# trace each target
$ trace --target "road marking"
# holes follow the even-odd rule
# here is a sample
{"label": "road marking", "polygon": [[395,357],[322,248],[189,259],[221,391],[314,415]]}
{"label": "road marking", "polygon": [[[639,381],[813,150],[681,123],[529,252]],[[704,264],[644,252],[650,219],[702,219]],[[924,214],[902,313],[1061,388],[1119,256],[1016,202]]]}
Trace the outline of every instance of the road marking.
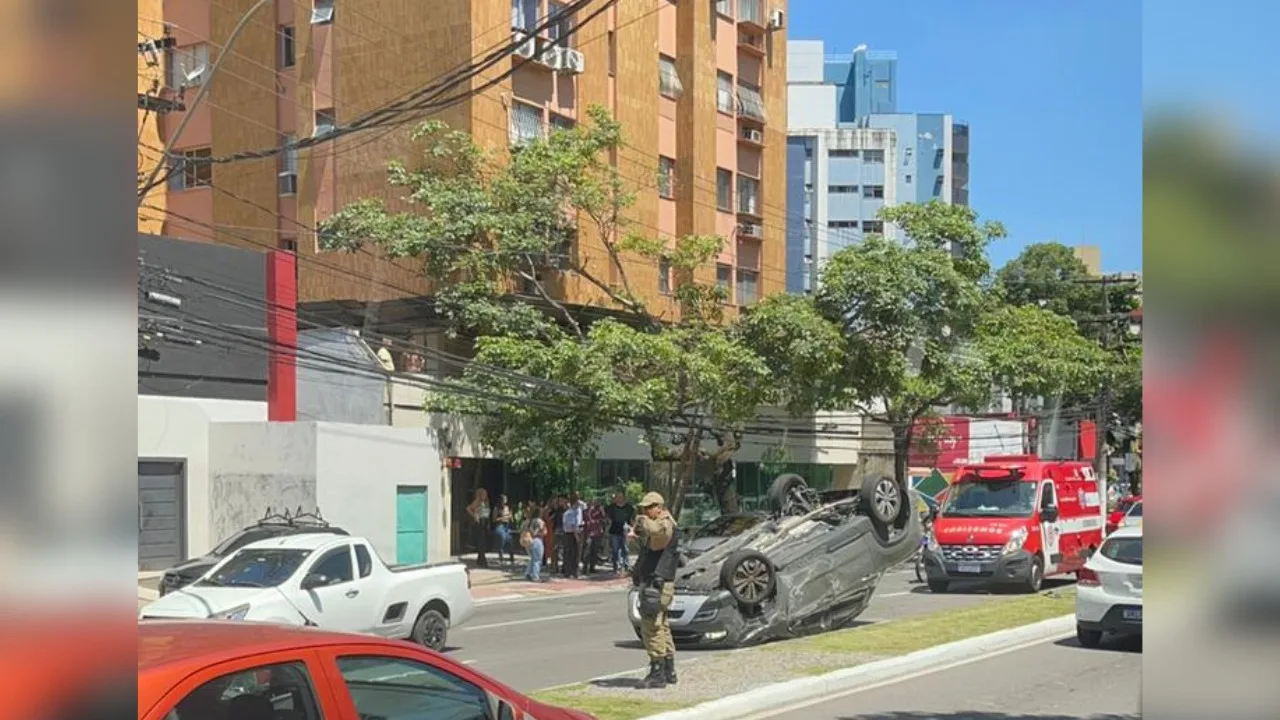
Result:
{"label": "road marking", "polygon": [[572,618],[598,614],[598,610],[581,612],[531,618],[474,626],[465,626],[458,628],[461,631],[472,631],[501,628],[522,625],[532,623]]}
{"label": "road marking", "polygon": [[514,600],[525,596],[518,594],[507,594],[486,598],[477,599],[474,604],[479,605]]}
{"label": "road marking", "polygon": [[899,592],[880,594],[877,595],[873,594],[873,599],[878,598],[876,597],[882,598],[895,597],[911,595],[913,593],[910,591],[903,591]]}
{"label": "road marking", "polygon": [[1041,645],[1058,641],[1075,636],[1075,631],[1050,637],[1026,642],[1010,647],[968,658],[916,671],[845,691],[831,694],[812,700],[740,718],[740,720],[763,720],[835,700],[897,684],[1024,650]]}
{"label": "road marking", "polygon": [[625,589],[630,585],[622,585],[614,587],[591,588],[579,591],[558,591],[554,590],[534,591],[527,594],[517,594],[498,596],[491,598],[478,599],[474,601],[476,605],[507,604],[546,601],[554,601],[586,596],[608,594]]}
{"label": "road marking", "polygon": [[470,659],[461,661],[462,665],[473,665],[478,661],[475,659]]}

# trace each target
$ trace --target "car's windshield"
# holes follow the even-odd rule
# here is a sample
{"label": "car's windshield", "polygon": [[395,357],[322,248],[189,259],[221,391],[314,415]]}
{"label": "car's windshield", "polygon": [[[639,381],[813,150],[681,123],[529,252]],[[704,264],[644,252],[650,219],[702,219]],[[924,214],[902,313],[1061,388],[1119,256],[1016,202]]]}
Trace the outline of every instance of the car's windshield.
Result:
{"label": "car's windshield", "polygon": [[943,517],[1021,517],[1031,515],[1034,510],[1037,483],[1017,480],[973,480],[960,481],[949,489],[947,501],[942,511]]}
{"label": "car's windshield", "polygon": [[1134,565],[1142,565],[1142,552],[1143,546],[1142,537],[1112,537],[1105,541],[1099,551],[1104,557],[1120,563]]}
{"label": "car's windshield", "polygon": [[694,539],[713,537],[734,537],[754,527],[761,521],[761,517],[756,515],[724,515],[708,523],[697,530],[694,535]]}
{"label": "car's windshield", "polygon": [[311,550],[267,548],[241,550],[224,563],[217,571],[196,584],[207,587],[271,587],[278,586],[292,576],[311,552]]}
{"label": "car's windshield", "polygon": [[1133,505],[1128,512],[1128,516],[1131,517],[1141,518],[1143,514],[1143,510],[1142,509],[1143,505],[1140,501],[1133,504]]}

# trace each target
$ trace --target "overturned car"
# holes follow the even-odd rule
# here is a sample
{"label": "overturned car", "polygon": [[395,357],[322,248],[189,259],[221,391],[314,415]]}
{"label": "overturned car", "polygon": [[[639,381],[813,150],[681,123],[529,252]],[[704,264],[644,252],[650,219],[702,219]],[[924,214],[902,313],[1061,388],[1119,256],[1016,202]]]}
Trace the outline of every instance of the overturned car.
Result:
{"label": "overturned car", "polygon": [[[903,485],[889,477],[869,478],[860,489],[820,493],[808,487],[803,477],[787,473],[774,480],[769,493],[772,515],[757,522],[734,522],[721,541],[691,554],[683,551],[668,619],[677,645],[733,647],[831,630],[846,626],[864,611],[884,571],[909,559],[920,544],[922,529],[918,515]],[[638,637],[640,632],[639,593],[634,587],[628,595],[628,614]]]}

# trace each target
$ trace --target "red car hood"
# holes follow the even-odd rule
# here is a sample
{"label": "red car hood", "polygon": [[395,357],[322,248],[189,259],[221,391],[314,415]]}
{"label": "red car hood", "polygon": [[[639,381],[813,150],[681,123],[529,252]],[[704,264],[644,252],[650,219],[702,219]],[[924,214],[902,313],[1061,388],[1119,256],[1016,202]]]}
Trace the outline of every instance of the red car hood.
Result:
{"label": "red car hood", "polygon": [[947,518],[943,517],[936,520],[933,527],[933,532],[938,543],[948,545],[964,544],[985,545],[1004,544],[1016,529],[1028,527],[1029,518]]}

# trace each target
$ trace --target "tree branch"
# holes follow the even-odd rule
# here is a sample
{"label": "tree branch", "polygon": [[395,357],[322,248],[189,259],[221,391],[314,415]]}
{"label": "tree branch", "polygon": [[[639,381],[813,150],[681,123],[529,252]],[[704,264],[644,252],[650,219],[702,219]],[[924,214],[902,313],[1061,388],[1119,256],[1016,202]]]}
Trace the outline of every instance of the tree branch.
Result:
{"label": "tree branch", "polygon": [[585,335],[580,325],[566,306],[553,298],[546,289],[543,283],[537,276],[537,267],[532,258],[527,255],[525,259],[529,267],[529,272],[517,269],[516,274],[534,286],[542,300],[557,310],[570,326],[579,340],[585,340]]}

